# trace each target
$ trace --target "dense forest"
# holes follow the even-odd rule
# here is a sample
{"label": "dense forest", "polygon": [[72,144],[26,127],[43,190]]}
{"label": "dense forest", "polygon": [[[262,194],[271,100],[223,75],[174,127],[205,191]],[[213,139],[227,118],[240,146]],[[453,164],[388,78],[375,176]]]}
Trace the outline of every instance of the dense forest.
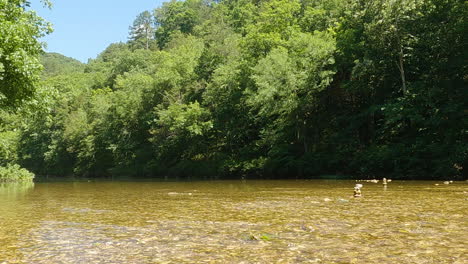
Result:
{"label": "dense forest", "polygon": [[87,65],[58,54],[44,54],[38,38],[50,31],[50,26],[28,9],[27,0],[0,1],[0,165],[24,167],[38,175],[99,177],[107,176],[227,178],[231,177],[308,178],[324,175],[341,175],[345,177],[387,177],[411,179],[466,179],[468,163],[467,27],[468,1],[459,0],[194,0],[165,2],[161,7],[140,13],[129,28],[129,37],[127,43],[113,43]]}

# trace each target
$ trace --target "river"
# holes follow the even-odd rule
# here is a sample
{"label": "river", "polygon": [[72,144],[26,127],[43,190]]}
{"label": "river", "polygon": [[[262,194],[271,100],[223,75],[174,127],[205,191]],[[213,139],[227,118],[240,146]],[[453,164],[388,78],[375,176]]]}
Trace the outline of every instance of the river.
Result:
{"label": "river", "polygon": [[0,263],[241,263],[439,263],[468,263],[468,182],[457,182],[447,185],[437,182],[392,181],[386,188],[380,183],[363,183],[362,198],[352,198],[355,181],[316,180],[284,181],[249,181],[152,182],[57,182],[20,185],[0,185]]}

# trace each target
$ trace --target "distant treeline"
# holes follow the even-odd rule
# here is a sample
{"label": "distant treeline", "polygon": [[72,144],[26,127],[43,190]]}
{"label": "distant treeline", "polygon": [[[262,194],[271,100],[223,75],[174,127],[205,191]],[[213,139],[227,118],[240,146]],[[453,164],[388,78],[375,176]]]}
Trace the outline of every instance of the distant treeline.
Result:
{"label": "distant treeline", "polygon": [[110,176],[228,177],[303,178],[326,174],[417,179],[466,179],[468,163],[467,22],[468,6],[466,1],[451,0],[189,0],[166,2],[159,8],[141,13],[130,27],[129,42],[112,44],[96,58],[85,65],[55,54],[43,54],[44,74],[33,99],[15,111],[4,111],[0,121],[0,161],[17,163],[39,175]]}

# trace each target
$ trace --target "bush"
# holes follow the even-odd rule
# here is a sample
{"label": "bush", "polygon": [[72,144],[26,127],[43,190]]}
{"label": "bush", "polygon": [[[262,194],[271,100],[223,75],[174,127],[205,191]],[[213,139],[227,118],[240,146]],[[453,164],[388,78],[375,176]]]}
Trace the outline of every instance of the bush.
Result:
{"label": "bush", "polygon": [[9,164],[4,167],[0,165],[0,181],[1,183],[10,182],[25,182],[32,181],[34,177],[34,174],[16,164]]}

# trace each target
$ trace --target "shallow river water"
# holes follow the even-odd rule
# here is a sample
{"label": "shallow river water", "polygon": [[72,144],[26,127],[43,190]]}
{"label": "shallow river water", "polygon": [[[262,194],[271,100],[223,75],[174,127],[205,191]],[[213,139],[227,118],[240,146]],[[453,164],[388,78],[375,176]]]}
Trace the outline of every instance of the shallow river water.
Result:
{"label": "shallow river water", "polygon": [[352,198],[354,181],[314,181],[216,181],[194,182],[102,182],[40,183],[21,185],[0,185],[0,263],[222,263],[396,263],[468,263],[468,182],[458,182],[448,185],[429,182],[392,181],[385,189],[381,183],[364,183],[361,198]]}

